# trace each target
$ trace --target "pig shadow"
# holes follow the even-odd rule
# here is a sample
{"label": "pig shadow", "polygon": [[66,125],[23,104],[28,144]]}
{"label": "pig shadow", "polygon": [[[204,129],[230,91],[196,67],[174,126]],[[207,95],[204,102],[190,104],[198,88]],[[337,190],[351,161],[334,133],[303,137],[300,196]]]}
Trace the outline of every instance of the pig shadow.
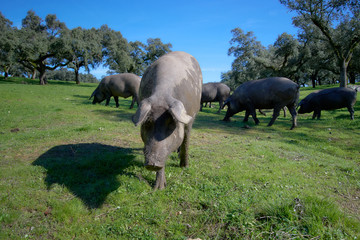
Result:
{"label": "pig shadow", "polygon": [[141,149],[124,148],[96,143],[84,143],[80,144],[74,144],[55,146],[43,154],[31,164],[35,166],[41,166],[46,169],[46,176],[44,180],[49,191],[54,184],[58,184],[67,188],[74,196],[79,198],[89,209],[100,208],[108,195],[119,187],[121,184],[117,178],[118,175],[125,175],[134,176],[136,175],[127,169],[131,166],[142,166],[141,163],[134,161],[136,155]]}

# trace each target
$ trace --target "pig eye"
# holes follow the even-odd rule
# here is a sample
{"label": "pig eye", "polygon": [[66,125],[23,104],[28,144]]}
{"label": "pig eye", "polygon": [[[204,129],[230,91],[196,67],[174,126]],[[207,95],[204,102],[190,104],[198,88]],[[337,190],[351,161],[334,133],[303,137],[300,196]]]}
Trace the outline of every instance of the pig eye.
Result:
{"label": "pig eye", "polygon": [[169,131],[171,132],[176,128],[176,124],[175,120],[171,117],[172,118],[167,118],[165,124],[166,122],[166,125]]}
{"label": "pig eye", "polygon": [[143,128],[144,127],[147,129],[152,128],[153,124],[154,125],[153,121],[149,120],[148,120],[143,124]]}

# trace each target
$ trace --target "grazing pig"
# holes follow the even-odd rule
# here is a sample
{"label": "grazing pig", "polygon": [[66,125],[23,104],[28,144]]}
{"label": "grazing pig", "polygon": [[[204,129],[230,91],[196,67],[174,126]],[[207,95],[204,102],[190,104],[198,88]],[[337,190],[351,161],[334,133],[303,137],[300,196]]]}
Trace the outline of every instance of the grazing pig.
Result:
{"label": "grazing pig", "polygon": [[202,111],[202,107],[203,103],[211,102],[215,102],[218,101],[220,106],[218,112],[216,113],[220,113],[221,109],[223,108],[223,104],[226,99],[230,96],[230,89],[226,84],[217,82],[212,82],[214,83],[209,83],[203,84],[202,89],[201,102],[201,106],[200,111]]}
{"label": "grazing pig", "polygon": [[225,101],[224,105],[228,105],[228,109],[224,121],[230,121],[230,117],[241,111],[246,110],[244,122],[248,121],[249,114],[251,114],[256,124],[260,123],[256,116],[256,109],[274,109],[272,118],[268,125],[271,126],[279,115],[280,110],[286,106],[292,116],[292,129],[297,126],[296,119],[296,104],[299,98],[299,86],[288,78],[274,77],[273,78],[269,78],[249,81],[244,83],[238,87],[230,97]]}
{"label": "grazing pig", "polygon": [[132,102],[130,108],[132,110],[135,100],[139,105],[138,100],[138,91],[140,84],[141,78],[135,74],[129,73],[124,73],[120,74],[114,75],[104,77],[99,84],[99,85],[92,94],[90,98],[94,97],[93,104],[100,103],[106,99],[106,106],[108,106],[111,97],[114,97],[116,103],[116,107],[119,107],[118,97],[126,98],[132,96]]}
{"label": "grazing pig", "polygon": [[354,117],[354,111],[353,107],[356,103],[356,99],[357,91],[353,89],[341,87],[333,88],[316,91],[311,93],[306,97],[299,103],[299,107],[298,114],[309,113],[314,111],[312,118],[313,120],[316,116],[320,120],[321,110],[332,110],[346,107],[350,113],[350,117],[353,121]]}
{"label": "grazing pig", "polygon": [[195,117],[199,110],[202,84],[202,74],[198,63],[194,57],[184,52],[171,52],[161,57],[150,66],[146,70],[142,78],[139,91],[139,96],[141,101],[138,109],[132,119],[135,125],[141,125],[141,137],[144,143],[145,167],[149,170],[156,171],[156,181],[154,189],[162,189],[166,187],[165,170],[165,161],[171,153],[179,149],[180,167],[188,167],[188,153],[189,137]]}

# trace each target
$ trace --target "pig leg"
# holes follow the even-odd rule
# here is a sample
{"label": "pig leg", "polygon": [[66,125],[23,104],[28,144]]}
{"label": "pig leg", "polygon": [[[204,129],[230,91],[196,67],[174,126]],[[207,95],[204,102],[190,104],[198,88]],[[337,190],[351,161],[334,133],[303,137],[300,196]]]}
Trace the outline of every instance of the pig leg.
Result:
{"label": "pig leg", "polygon": [[133,95],[131,105],[130,104],[130,109],[132,109],[134,105],[135,101],[135,97]]}
{"label": "pig leg", "polygon": [[180,161],[180,167],[187,167],[189,166],[188,155],[188,148],[190,135],[190,131],[192,127],[192,123],[189,123],[187,127],[186,125],[185,128],[184,139],[180,147],[179,155]]}
{"label": "pig leg", "polygon": [[165,188],[166,186],[165,169],[165,167],[162,168],[158,171],[156,173],[156,180],[155,185],[153,189],[155,190],[160,189],[160,190]]}
{"label": "pig leg", "polygon": [[114,96],[114,98],[116,105],[117,109],[119,107],[119,103],[118,96]]}
{"label": "pig leg", "polygon": [[220,112],[223,107],[223,101],[219,101],[219,106],[220,106],[218,111],[217,112],[217,113],[221,113]]}
{"label": "pig leg", "polygon": [[[258,125],[260,121],[258,119],[256,116],[256,109],[252,107],[251,107],[249,111],[249,112],[252,116],[253,120],[254,120],[256,125]],[[246,111],[248,111],[247,109]]]}
{"label": "pig leg", "polygon": [[317,108],[315,108],[314,111],[312,118],[313,119],[315,119],[316,116],[318,120],[319,119],[320,119],[321,114],[321,110]]}
{"label": "pig leg", "polygon": [[[292,117],[292,126],[290,130],[294,129],[297,125],[297,116],[296,107],[294,106],[288,106],[288,109]],[[284,112],[285,114],[285,108],[283,108]]]}
{"label": "pig leg", "polygon": [[246,110],[245,115],[243,122],[248,122],[248,120],[250,113],[248,110]]}
{"label": "pig leg", "polygon": [[265,116],[267,115],[260,109],[259,110],[258,109],[259,113]]}
{"label": "pig leg", "polygon": [[352,106],[350,106],[349,105],[348,110],[350,114],[351,120],[354,120],[354,110]]}
{"label": "pig leg", "polygon": [[105,106],[108,106],[110,101],[111,95],[110,97],[106,97],[106,102]]}
{"label": "pig leg", "polygon": [[283,108],[280,107],[275,107],[274,109],[272,118],[268,125],[268,126],[272,126],[275,121],[280,114],[280,110]]}
{"label": "pig leg", "polygon": [[317,111],[315,109],[312,117],[312,119],[316,119],[315,118],[317,115]]}
{"label": "pig leg", "polygon": [[230,122],[231,121],[230,118],[231,117],[234,115],[234,112],[230,111],[232,110],[228,108],[228,109],[225,116],[223,120],[224,121]]}

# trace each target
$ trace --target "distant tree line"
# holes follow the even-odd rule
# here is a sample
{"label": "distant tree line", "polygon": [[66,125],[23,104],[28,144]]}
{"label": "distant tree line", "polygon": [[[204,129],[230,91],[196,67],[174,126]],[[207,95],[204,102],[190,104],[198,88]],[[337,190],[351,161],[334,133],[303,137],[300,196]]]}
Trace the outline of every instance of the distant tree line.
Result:
{"label": "distant tree line", "polygon": [[[71,71],[66,68],[62,68],[58,69],[50,71],[47,72],[46,75],[45,79],[57,80],[66,81],[74,81],[74,71]],[[79,81],[83,83],[98,83],[99,81],[95,76],[89,73],[83,74],[85,73],[79,73],[78,78]]]}
{"label": "distant tree line", "polygon": [[239,28],[232,29],[233,36],[230,42],[231,46],[227,54],[235,57],[230,71],[222,73],[221,80],[233,89],[242,83],[250,80],[274,76],[280,76],[287,77],[302,85],[308,84],[314,86],[324,84],[339,84],[343,87],[347,86],[348,82],[352,84],[360,80],[360,2],[356,0],[279,0],[282,4],[298,14],[293,20],[293,24],[300,29],[297,38],[287,33],[280,34],[272,46],[265,47],[257,40],[253,32],[245,32]]}
{"label": "distant tree line", "polygon": [[[109,74],[128,72],[142,75],[147,66],[164,54],[171,51],[172,45],[169,43],[165,44],[158,38],[153,39],[149,38],[145,44],[139,41],[129,42],[122,36],[121,32],[110,29],[106,24],[97,29],[94,28],[86,29],[79,27],[72,29],[68,29],[65,23],[61,22],[53,13],[46,16],[45,21],[36,15],[34,11],[30,10],[22,21],[22,27],[19,29],[12,26],[12,22],[9,20],[0,12],[0,72],[4,72],[5,79],[10,76],[31,75],[34,79],[37,72],[41,85],[48,83],[45,79],[53,77],[66,77],[68,81],[70,78],[69,73],[73,73],[72,79],[78,84],[82,80],[91,81],[94,79],[88,74],[80,74],[80,69],[84,69],[89,73],[90,69],[103,65],[109,68]],[[52,73],[50,72],[61,68],[61,70]]]}

